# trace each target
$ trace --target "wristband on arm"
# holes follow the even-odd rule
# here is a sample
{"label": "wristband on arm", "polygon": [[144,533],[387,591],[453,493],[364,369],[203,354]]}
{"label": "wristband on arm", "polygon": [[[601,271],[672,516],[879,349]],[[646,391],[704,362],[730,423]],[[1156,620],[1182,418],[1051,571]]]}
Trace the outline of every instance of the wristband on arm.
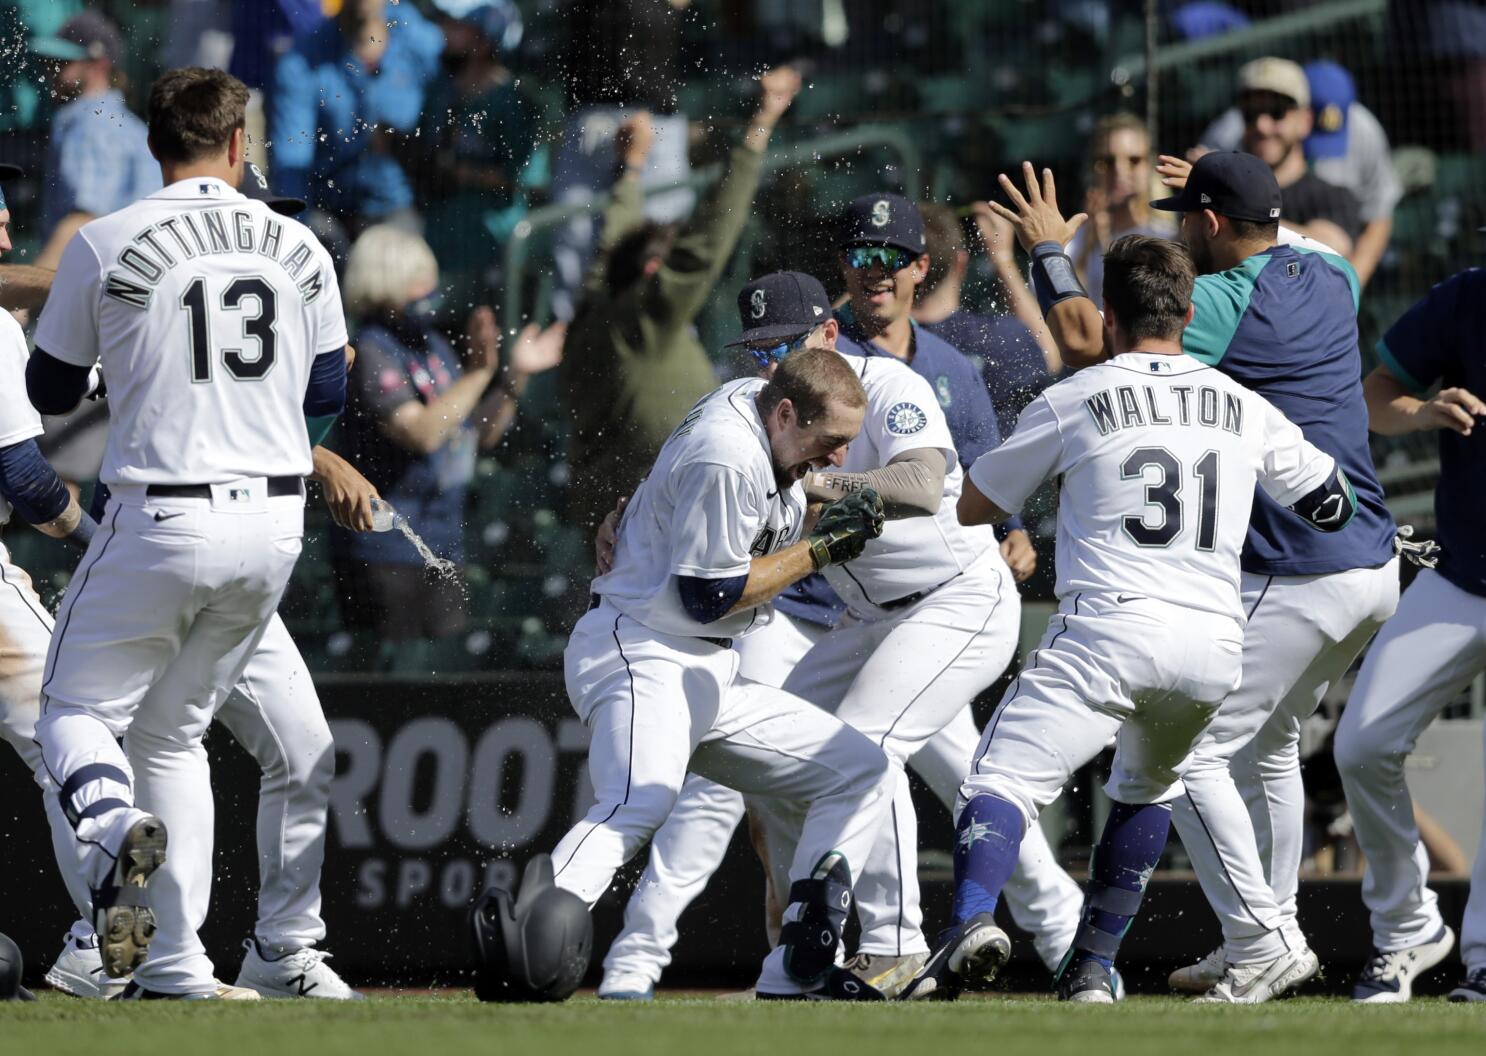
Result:
{"label": "wristband on arm", "polygon": [[1040,307],[1044,315],[1055,305],[1063,301],[1079,297],[1088,298],[1088,294],[1079,279],[1072,260],[1057,242],[1047,241],[1036,244],[1031,251],[1033,284]]}

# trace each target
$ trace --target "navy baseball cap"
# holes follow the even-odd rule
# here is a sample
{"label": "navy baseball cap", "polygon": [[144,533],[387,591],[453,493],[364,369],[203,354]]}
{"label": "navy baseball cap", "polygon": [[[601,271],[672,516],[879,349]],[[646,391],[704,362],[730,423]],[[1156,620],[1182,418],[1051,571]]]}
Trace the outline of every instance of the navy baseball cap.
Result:
{"label": "navy baseball cap", "polygon": [[31,52],[44,57],[65,61],[108,58],[116,67],[122,62],[124,51],[122,36],[117,28],[109,19],[95,12],[83,11],[69,19],[62,25],[54,36],[34,38],[28,47]]}
{"label": "navy baseball cap", "polygon": [[304,211],[308,203],[301,199],[274,195],[262,170],[253,161],[244,164],[244,172],[239,189],[246,198],[263,201],[273,211],[286,216],[294,216]]}
{"label": "navy baseball cap", "polygon": [[1356,99],[1355,83],[1349,72],[1337,63],[1326,61],[1317,61],[1304,66],[1311,93],[1311,106],[1314,117],[1313,130],[1304,142],[1304,151],[1308,159],[1315,160],[1343,157],[1347,149],[1349,109]]}
{"label": "navy baseball cap", "polygon": [[739,294],[738,307],[743,333],[726,347],[792,340],[804,334],[833,317],[830,301],[822,284],[812,276],[801,272],[786,271],[765,275],[746,285]]}
{"label": "navy baseball cap", "polygon": [[919,210],[915,203],[899,195],[887,193],[862,196],[850,202],[844,210],[838,245],[843,248],[861,245],[889,245],[909,251],[916,257],[926,252],[925,227]]}
{"label": "navy baseball cap", "polygon": [[1279,220],[1281,213],[1281,191],[1270,166],[1254,155],[1239,151],[1216,151],[1204,155],[1193,165],[1184,188],[1175,196],[1150,202],[1153,208],[1175,212],[1197,212],[1208,209],[1231,219],[1262,223]]}

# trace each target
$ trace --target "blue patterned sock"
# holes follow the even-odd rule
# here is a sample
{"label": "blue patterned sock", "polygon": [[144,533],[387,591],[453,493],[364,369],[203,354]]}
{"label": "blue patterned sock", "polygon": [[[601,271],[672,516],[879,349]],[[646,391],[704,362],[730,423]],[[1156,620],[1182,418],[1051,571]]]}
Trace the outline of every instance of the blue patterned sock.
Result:
{"label": "blue patterned sock", "polygon": [[1132,805],[1115,802],[1091,861],[1089,888],[1070,963],[1092,958],[1111,968],[1120,942],[1138,912],[1145,888],[1163,852],[1169,833],[1171,810],[1168,804]]}
{"label": "blue patterned sock", "polygon": [[1024,829],[1021,812],[1008,801],[992,795],[979,795],[970,800],[963,810],[958,821],[954,859],[955,889],[952,920],[956,926],[979,913],[994,911],[1000,892],[1014,870]]}

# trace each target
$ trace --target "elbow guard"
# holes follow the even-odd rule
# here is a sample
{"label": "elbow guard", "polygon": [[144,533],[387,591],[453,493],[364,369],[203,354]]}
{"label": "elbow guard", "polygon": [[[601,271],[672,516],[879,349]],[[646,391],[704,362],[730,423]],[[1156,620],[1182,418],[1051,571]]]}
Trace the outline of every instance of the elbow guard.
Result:
{"label": "elbow guard", "polygon": [[1044,315],[1055,305],[1063,301],[1079,297],[1088,298],[1088,294],[1078,278],[1076,270],[1071,259],[1057,242],[1048,241],[1037,244],[1031,250],[1033,286],[1041,309]]}
{"label": "elbow guard", "polygon": [[28,398],[39,413],[46,415],[61,415],[71,413],[90,392],[95,390],[100,382],[91,367],[83,367],[63,362],[38,347],[29,358],[26,367],[26,383]]}
{"label": "elbow guard", "polygon": [[47,524],[61,515],[68,507],[70,495],[50,465],[41,454],[34,439],[28,439],[0,450],[0,492],[23,520],[32,525]]}
{"label": "elbow guard", "polygon": [[690,617],[702,624],[710,624],[727,614],[742,596],[748,577],[746,575],[717,579],[677,575],[678,587],[683,606]]}
{"label": "elbow guard", "polygon": [[1356,511],[1357,503],[1355,491],[1339,464],[1324,483],[1288,508],[1317,530],[1327,532],[1339,531],[1349,523]]}

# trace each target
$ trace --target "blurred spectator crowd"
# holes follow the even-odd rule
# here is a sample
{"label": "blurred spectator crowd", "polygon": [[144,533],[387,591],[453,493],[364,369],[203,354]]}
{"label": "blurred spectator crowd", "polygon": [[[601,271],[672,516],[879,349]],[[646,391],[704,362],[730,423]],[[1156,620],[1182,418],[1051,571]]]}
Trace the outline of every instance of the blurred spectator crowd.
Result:
{"label": "blurred spectator crowd", "polygon": [[[1486,207],[1486,0],[1379,0],[1371,6],[1300,0],[1162,0],[1155,99],[1144,94],[1144,3],[1128,0],[0,0],[0,161],[22,164],[31,175],[12,195],[12,236],[33,262],[51,267],[78,226],[159,188],[137,111],[151,78],[172,65],[225,66],[251,88],[250,149],[278,195],[297,198],[338,262],[357,353],[350,410],[329,444],[354,461],[437,553],[461,566],[459,579],[431,578],[402,536],[313,531],[285,610],[313,666],[445,672],[555,662],[572,616],[586,604],[592,527],[639,478],[676,419],[718,380],[753,368],[722,348],[736,326],[733,297],[750,276],[785,266],[815,273],[836,296],[851,285],[833,236],[841,206],[863,192],[897,192],[923,201],[927,267],[917,281],[913,319],[965,353],[983,377],[1005,436],[1021,407],[1060,370],[1009,234],[979,201],[996,193],[995,176],[1027,157],[1055,168],[1068,210],[1089,214],[1069,253],[1097,299],[1105,247],[1124,233],[1174,234],[1145,204],[1158,194],[1157,156],[1243,148],[1270,163],[1284,191],[1285,223],[1349,256],[1365,284],[1364,334],[1383,328],[1430,283],[1469,260]],[[45,450],[66,479],[88,489],[101,456],[106,409],[92,403],[72,418],[50,422]],[[1031,544],[1047,552],[1028,590],[1050,594],[1050,542],[1030,515]],[[63,563],[40,550],[21,560],[43,570]]]}

